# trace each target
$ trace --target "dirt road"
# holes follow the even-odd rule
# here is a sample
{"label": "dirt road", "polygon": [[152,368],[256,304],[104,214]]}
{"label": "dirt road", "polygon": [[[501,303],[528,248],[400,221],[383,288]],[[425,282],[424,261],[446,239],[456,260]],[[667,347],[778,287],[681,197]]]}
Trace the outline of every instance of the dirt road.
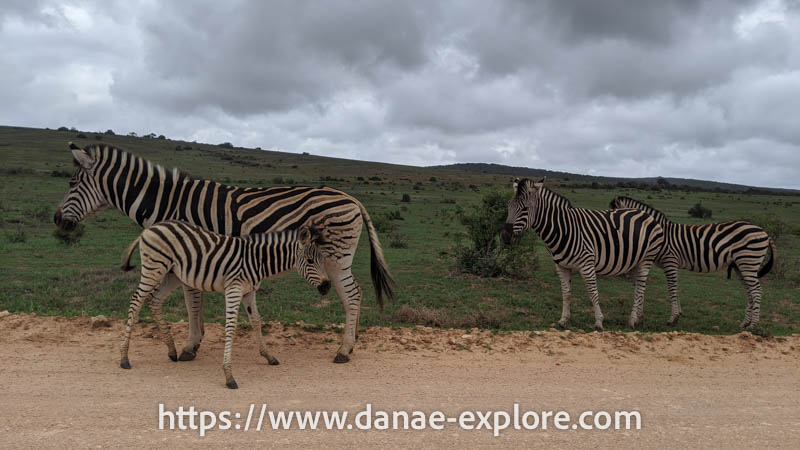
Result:
{"label": "dirt road", "polygon": [[[310,331],[273,324],[267,341],[282,365],[269,367],[259,355],[250,332],[240,329],[235,342],[234,373],[241,389],[226,390],[221,365],[223,340],[221,326],[207,323],[206,337],[195,362],[171,363],[152,323],[138,326],[131,345],[131,371],[118,368],[122,323],[113,320],[108,327],[93,329],[88,318],[72,319],[10,315],[0,319],[0,446],[206,446],[253,446],[420,447],[553,446],[582,448],[617,445],[628,447],[743,446],[800,447],[800,336],[766,340],[747,334],[721,337],[686,334],[591,334],[550,332],[498,334],[487,332],[442,331],[423,328],[395,330],[374,328],[362,332],[350,364],[331,363],[340,336],[333,331]],[[511,410],[516,401],[522,410],[567,410],[574,421],[583,410],[639,411],[643,421],[641,430],[555,430],[505,430],[496,438],[487,430],[460,430],[456,424],[447,424],[443,430],[408,431],[315,430],[212,430],[202,438],[197,431],[158,430],[158,404],[173,412],[180,406],[210,410],[239,412],[245,417],[251,403],[268,405],[269,410],[348,410],[354,416],[370,402],[374,410],[441,411],[453,417],[465,410]],[[186,335],[186,324],[172,324],[180,347]]]}

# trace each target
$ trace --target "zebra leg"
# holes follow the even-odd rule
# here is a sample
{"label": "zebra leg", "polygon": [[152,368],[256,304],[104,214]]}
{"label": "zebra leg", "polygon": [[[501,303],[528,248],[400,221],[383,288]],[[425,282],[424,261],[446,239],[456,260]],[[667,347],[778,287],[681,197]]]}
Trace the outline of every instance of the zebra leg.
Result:
{"label": "zebra leg", "polygon": [[743,271],[739,273],[741,281],[746,291],[748,298],[748,304],[744,321],[740,324],[742,328],[754,327],[760,320],[760,304],[762,293],[762,289],[758,278],[756,272],[752,271]]}
{"label": "zebra leg", "polygon": [[562,314],[560,319],[558,322],[558,327],[564,329],[570,317],[570,308],[571,286],[571,269],[556,265],[557,272],[561,282],[562,298],[563,303],[562,306]]}
{"label": "zebra leg", "polygon": [[243,297],[243,301],[249,320],[250,324],[259,347],[260,354],[268,360],[269,365],[279,365],[279,361],[268,353],[266,345],[263,339],[262,328],[262,321],[255,299],[255,291],[252,291]]}
{"label": "zebra leg", "polygon": [[232,374],[232,346],[237,322],[239,305],[243,298],[241,287],[237,282],[225,288],[226,323],[225,321],[225,341],[223,363],[222,367],[226,378],[226,386],[231,389],[237,389],[238,386]]}
{"label": "zebra leg", "polygon": [[342,301],[346,316],[342,343],[334,359],[334,363],[345,363],[349,361],[349,354],[352,353],[355,341],[360,309],[360,305],[362,298],[362,291],[352,274],[349,267],[352,257],[347,261],[348,269],[341,269],[333,264],[326,265],[326,270],[337,291]]}
{"label": "zebra leg", "polygon": [[634,268],[634,300],[629,325],[632,328],[636,328],[641,322],[643,318],[643,306],[647,280],[652,263],[652,261],[643,261]]}
{"label": "zebra leg", "polygon": [[124,339],[120,349],[120,366],[124,369],[130,369],[131,367],[128,357],[128,352],[133,324],[137,321],[143,302],[148,300],[154,288],[159,282],[161,277],[156,274],[153,276],[143,267],[139,284],[130,301],[128,313],[128,317],[124,334]]}
{"label": "zebra leg", "polygon": [[671,265],[664,265],[664,272],[667,280],[668,292],[670,296],[672,311],[671,316],[666,325],[672,326],[676,325],[682,313],[678,296],[678,271],[677,266]]}
{"label": "zebra leg", "polygon": [[199,348],[204,332],[204,323],[202,311],[203,301],[203,291],[184,285],[184,296],[189,317],[189,337],[179,357],[179,361],[190,361],[194,359]]}
{"label": "zebra leg", "polygon": [[593,266],[581,269],[581,274],[594,309],[595,320],[595,324],[594,326],[597,331],[603,331],[603,319],[604,319],[599,302],[599,293],[597,287],[596,273]]}
{"label": "zebra leg", "polygon": [[155,320],[158,326],[162,339],[168,347],[168,356],[172,361],[177,362],[178,358],[171,330],[163,314],[163,304],[166,299],[182,283],[175,275],[170,273],[165,278],[155,291],[151,295],[148,301],[148,305]]}

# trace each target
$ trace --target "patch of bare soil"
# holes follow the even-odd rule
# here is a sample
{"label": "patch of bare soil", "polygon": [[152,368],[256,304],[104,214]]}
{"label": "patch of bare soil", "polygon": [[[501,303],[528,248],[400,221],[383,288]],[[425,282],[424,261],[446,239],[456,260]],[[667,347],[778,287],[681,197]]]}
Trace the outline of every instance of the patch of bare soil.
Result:
{"label": "patch of bare soil", "polygon": [[[0,317],[0,431],[2,446],[206,446],[234,446],[435,447],[495,446],[572,447],[623,446],[627,447],[744,446],[800,447],[800,335],[765,339],[746,333],[729,336],[711,336],[688,333],[580,333],[555,331],[501,333],[479,330],[444,330],[425,327],[394,329],[373,327],[362,331],[349,364],[331,363],[341,337],[336,326],[320,331],[301,324],[271,324],[266,339],[271,351],[282,363],[272,367],[260,356],[250,330],[239,329],[234,344],[233,368],[240,390],[225,389],[221,363],[224,340],[222,326],[206,323],[206,336],[195,361],[175,363],[169,360],[154,323],[138,324],[130,348],[131,371],[118,368],[123,325],[119,320],[104,321],[14,314]],[[269,410],[345,410],[354,415],[370,403],[375,410],[440,411],[454,417],[463,411],[512,410],[515,402],[524,410],[567,410],[575,419],[582,411],[639,411],[643,421],[641,430],[517,430],[509,428],[495,438],[489,430],[462,430],[450,423],[442,430],[333,431],[213,430],[202,438],[197,431],[158,430],[158,403],[173,411],[180,406],[247,414],[250,404],[267,404]],[[187,325],[171,324],[179,350],[186,338]]]}

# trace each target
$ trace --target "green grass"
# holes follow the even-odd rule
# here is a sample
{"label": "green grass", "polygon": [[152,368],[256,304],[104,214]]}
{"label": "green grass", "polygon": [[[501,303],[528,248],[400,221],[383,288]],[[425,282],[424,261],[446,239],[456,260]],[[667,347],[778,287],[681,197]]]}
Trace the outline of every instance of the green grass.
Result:
{"label": "green grass", "polygon": [[[218,146],[165,140],[103,135],[102,140],[164,165],[180,167],[197,177],[208,177],[239,186],[267,186],[277,179],[308,185],[326,184],[347,191],[363,202],[373,217],[393,225],[407,247],[391,248],[389,233],[381,233],[384,252],[399,286],[395,303],[380,312],[370,284],[368,240],[363,234],[353,270],[365,293],[360,325],[402,326],[434,316],[442,325],[468,328],[474,324],[499,328],[533,330],[551,327],[561,315],[560,285],[551,260],[540,243],[538,247],[538,270],[530,280],[482,279],[456,273],[452,253],[453,235],[461,230],[454,211],[477,204],[487,188],[508,186],[509,176],[401,166],[276,152],[222,148]],[[85,234],[78,244],[66,246],[53,236],[52,214],[67,189],[68,178],[54,175],[74,172],[66,143],[71,140],[82,146],[94,141],[94,133],[87,133],[88,139],[76,139],[77,132],[61,132],[0,126],[0,256],[0,310],[69,316],[104,314],[123,318],[138,277],[136,271],[125,273],[117,269],[123,250],[141,230],[117,210],[108,210],[86,220]],[[688,217],[687,211],[698,200],[713,211],[713,221],[747,218],[757,221],[778,218],[789,225],[778,240],[778,272],[763,279],[762,323],[774,335],[800,333],[800,197],[692,192],[574,189],[566,182],[551,179],[548,183],[579,207],[606,208],[612,196],[623,194],[648,202],[679,222],[702,223]],[[682,271],[678,277],[684,317],[675,329],[708,333],[734,333],[743,317],[747,296],[737,280],[726,280],[725,273],[699,274]],[[323,299],[294,273],[274,281],[264,282],[257,298],[264,320],[301,321],[316,327],[345,320],[340,302],[334,291]],[[604,278],[598,282],[607,330],[625,329],[633,297],[632,284],[623,278]],[[666,331],[670,308],[663,271],[653,269],[646,294],[644,331]],[[593,325],[592,310],[581,279],[574,276],[571,328],[589,330]],[[204,313],[207,321],[220,321],[224,314],[221,294],[206,294]],[[167,317],[176,321],[186,316],[181,293],[176,293],[167,301]],[[410,202],[401,201],[404,193],[410,195]],[[193,149],[176,151],[177,145]]]}

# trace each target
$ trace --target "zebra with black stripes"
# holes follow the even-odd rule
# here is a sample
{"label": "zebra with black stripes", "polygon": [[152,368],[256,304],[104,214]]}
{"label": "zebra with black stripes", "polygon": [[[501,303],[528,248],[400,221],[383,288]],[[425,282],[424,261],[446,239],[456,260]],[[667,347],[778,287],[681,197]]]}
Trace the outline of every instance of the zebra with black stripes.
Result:
{"label": "zebra with black stripes", "polygon": [[[299,228],[305,224],[321,229],[324,244],[319,247],[323,257],[325,270],[342,301],[346,317],[342,342],[334,359],[337,363],[347,362],[355,344],[362,292],[352,273],[351,268],[363,225],[367,227],[371,256],[371,276],[378,302],[382,308],[384,295],[392,299],[394,283],[388,269],[375,228],[364,206],[357,200],[344,192],[328,187],[299,187],[243,188],[226,185],[209,180],[194,179],[176,169],[168,170],[145,159],[108,145],[92,144],[82,149],[70,142],[70,149],[78,169],[70,181],[70,185],[54,216],[55,223],[63,230],[72,230],[82,219],[112,205],[143,227],[169,219],[182,220],[221,234],[237,236]],[[190,317],[190,334],[179,360],[193,360],[203,335],[202,306],[202,291],[184,285],[185,298]]]}
{"label": "zebra with black stripes", "polygon": [[571,276],[573,270],[577,270],[583,278],[594,309],[596,330],[603,330],[603,315],[600,307],[596,275],[618,275],[633,271],[635,287],[634,301],[629,323],[632,329],[642,321],[644,295],[649,271],[662,249],[664,241],[663,230],[656,220],[644,212],[632,209],[616,210],[592,210],[573,207],[568,199],[546,188],[543,179],[538,182],[526,179],[514,181],[513,188],[515,193],[508,205],[508,216],[501,234],[504,243],[510,244],[513,236],[531,228],[537,233],[552,256],[561,284],[563,304],[562,314],[558,324],[561,328],[565,327],[570,316]]}
{"label": "zebra with black stripes", "polygon": [[295,269],[324,296],[331,287],[323,268],[319,246],[323,243],[317,231],[304,226],[297,230],[286,230],[281,232],[253,234],[246,238],[221,235],[184,222],[171,220],[158,223],[146,229],[132,242],[124,253],[122,268],[127,271],[134,268],[129,264],[133,253],[139,247],[141,262],[141,276],[137,289],[131,298],[123,343],[120,348],[122,369],[131,369],[128,353],[132,328],[137,319],[143,303],[147,301],[167,348],[170,359],[177,362],[177,354],[170,328],[163,316],[162,306],[165,299],[182,284],[198,290],[225,292],[225,341],[223,367],[227,387],[234,389],[238,387],[232,373],[232,345],[240,302],[244,303],[262,355],[274,366],[278,361],[269,354],[261,334],[261,321],[255,301],[255,293],[262,280],[277,277]]}
{"label": "zebra with black stripes", "polygon": [[757,325],[760,319],[760,308],[762,289],[759,279],[767,274],[771,270],[775,256],[775,243],[762,228],[745,221],[735,221],[697,225],[690,225],[673,222],[660,211],[644,203],[626,196],[618,196],[609,203],[612,208],[633,208],[646,212],[656,219],[665,231],[665,250],[656,262],[664,270],[671,302],[672,312],[668,324],[674,326],[682,313],[678,296],[678,269],[684,269],[702,273],[714,272],[728,265],[728,279],[732,270],[736,270],[749,298],[745,318],[741,324],[743,328]]}

